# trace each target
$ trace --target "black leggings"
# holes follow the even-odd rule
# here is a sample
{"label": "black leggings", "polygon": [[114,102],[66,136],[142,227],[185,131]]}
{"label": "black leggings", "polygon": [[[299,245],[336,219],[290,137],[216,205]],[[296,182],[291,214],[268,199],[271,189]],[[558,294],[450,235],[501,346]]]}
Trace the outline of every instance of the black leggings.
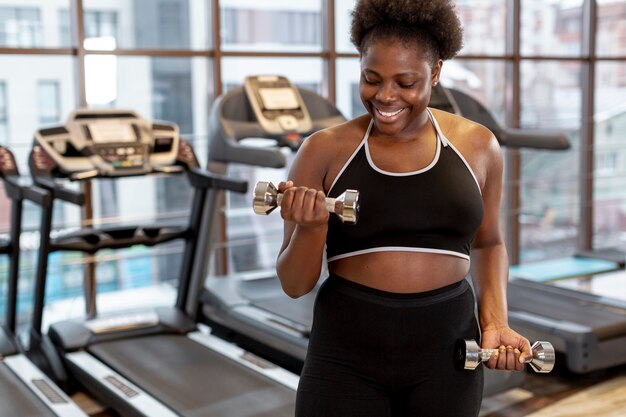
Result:
{"label": "black leggings", "polygon": [[323,284],[316,298],[314,317],[308,352],[297,393],[296,417],[474,417],[478,415],[482,398],[483,380],[482,366],[473,371],[460,371],[453,368],[454,346],[457,339],[462,338],[479,340],[480,334],[474,311],[474,296],[471,288],[466,280],[436,290],[414,294],[398,294],[373,289],[336,276],[331,275]]}

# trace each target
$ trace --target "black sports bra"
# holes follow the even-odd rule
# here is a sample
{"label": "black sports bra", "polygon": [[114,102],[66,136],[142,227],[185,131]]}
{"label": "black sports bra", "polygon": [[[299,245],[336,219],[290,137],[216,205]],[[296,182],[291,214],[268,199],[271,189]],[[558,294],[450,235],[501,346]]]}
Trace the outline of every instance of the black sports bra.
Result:
{"label": "black sports bra", "polygon": [[443,134],[435,118],[428,108],[429,117],[437,133],[437,146],[434,158],[428,166],[417,171],[398,173],[385,171],[375,165],[369,152],[368,139],[373,123],[371,122],[362,141],[341,169],[327,193],[329,197],[336,197],[349,188],[360,190],[360,207],[359,220],[356,225],[344,224],[335,216],[330,217],[326,243],[328,263],[343,258],[374,252],[396,251],[425,252],[457,256],[468,260],[472,241],[483,219],[483,203],[479,184],[468,163]]}

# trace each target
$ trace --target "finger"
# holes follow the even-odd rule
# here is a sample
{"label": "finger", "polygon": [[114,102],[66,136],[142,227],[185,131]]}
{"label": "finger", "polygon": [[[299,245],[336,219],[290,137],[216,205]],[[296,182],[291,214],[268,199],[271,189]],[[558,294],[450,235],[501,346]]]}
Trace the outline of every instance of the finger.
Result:
{"label": "finger", "polygon": [[310,223],[316,221],[316,215],[315,206],[316,202],[317,190],[313,189],[307,189],[303,197],[303,204],[302,209],[303,215],[303,219],[305,223]]}
{"label": "finger", "polygon": [[506,351],[506,369],[508,370],[512,370],[516,369],[516,363],[518,363],[517,359],[515,355],[514,350],[512,346],[507,346]]}
{"label": "finger", "polygon": [[294,185],[293,181],[289,180],[287,181],[281,181],[278,185],[278,190],[279,192],[283,192],[288,188],[290,188],[294,186]]}
{"label": "finger", "polygon": [[280,209],[281,217],[285,220],[289,221],[293,221],[293,210],[294,202],[296,195],[296,188],[290,187],[283,192],[283,196]]}
{"label": "finger", "polygon": [[532,350],[530,343],[527,339],[523,339],[523,342],[521,346],[521,353],[519,359],[519,360],[522,364],[527,363],[528,363],[533,359],[533,355]]}
{"label": "finger", "polygon": [[498,356],[496,367],[498,369],[506,369],[507,359],[506,348],[503,344],[499,347],[499,351]]}
{"label": "finger", "polygon": [[515,370],[520,371],[522,371],[524,368],[524,363],[520,361],[521,354],[520,350],[516,348],[515,350],[514,348],[515,360],[515,364],[514,362],[515,368]]}
{"label": "finger", "polygon": [[316,192],[315,201],[315,208],[316,214],[322,215],[320,216],[322,217],[327,217],[328,215],[328,211],[326,207],[326,197],[324,192],[320,190]]}

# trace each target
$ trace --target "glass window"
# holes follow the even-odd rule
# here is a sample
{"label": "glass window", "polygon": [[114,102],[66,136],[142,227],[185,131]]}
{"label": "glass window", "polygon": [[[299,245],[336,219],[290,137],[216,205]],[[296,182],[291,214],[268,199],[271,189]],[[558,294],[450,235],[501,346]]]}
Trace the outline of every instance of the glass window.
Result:
{"label": "glass window", "polygon": [[507,12],[506,8],[507,0],[486,0],[478,2],[467,0],[460,0],[456,2],[457,11],[464,28],[464,46],[460,54],[476,54],[497,55],[505,53],[506,43],[506,26]]}
{"label": "glass window", "polygon": [[155,2],[151,0],[138,0],[131,2],[119,2],[103,7],[101,2],[94,0],[84,0],[85,48],[89,50],[136,49],[207,49],[209,45],[210,0],[171,0]]}
{"label": "glass window", "polygon": [[594,248],[611,247],[624,247],[626,243],[626,146],[626,100],[626,63],[620,62],[599,62],[596,69],[596,91],[595,102],[596,112],[594,116],[594,150],[595,154],[594,171],[593,214],[594,236],[593,240]]}
{"label": "glass window", "polygon": [[573,0],[565,2],[556,2],[549,0],[538,1],[534,0],[523,0],[521,4],[521,31],[520,35],[521,51],[523,55],[581,56],[581,50],[583,6],[583,0]]}
{"label": "glass window", "polygon": [[521,243],[521,262],[572,255],[576,250],[579,220],[579,205],[580,195],[578,181],[579,174],[581,94],[580,82],[581,66],[580,62],[541,62],[522,62],[521,120],[523,128],[557,130],[567,133],[572,144],[572,148],[566,151],[543,151],[531,150],[521,151],[521,211],[520,215]]}
{"label": "glass window", "polygon": [[60,88],[59,81],[49,80],[38,81],[38,95],[39,117],[39,124],[43,125],[55,123],[59,123],[61,114],[60,97]]}
{"label": "glass window", "polygon": [[0,145],[8,144],[8,120],[7,101],[6,82],[0,80]]}
{"label": "glass window", "polygon": [[598,55],[605,56],[626,56],[626,0],[596,0],[598,5],[597,16],[596,51]]}
{"label": "glass window", "polygon": [[340,53],[357,53],[356,49],[352,44],[350,40],[350,32],[352,17],[352,11],[356,3],[356,0],[335,0],[335,25],[336,51]]}
{"label": "glass window", "polygon": [[224,50],[269,51],[297,51],[301,52],[322,51],[322,16],[320,0],[301,0],[296,2],[288,0],[268,0],[261,2],[253,0],[244,1],[236,0],[224,0],[219,2],[221,7],[222,43]]}
{"label": "glass window", "polygon": [[184,58],[138,57],[107,55],[86,55],[85,60],[85,73],[87,102],[90,107],[120,107],[132,109],[148,119],[160,119],[177,123],[183,135],[207,135],[206,120],[208,112],[208,92],[207,79],[209,60],[202,58]]}
{"label": "glass window", "polygon": [[360,60],[356,58],[337,59],[336,105],[346,118],[353,118],[366,113],[365,108],[361,102],[359,89],[360,71]]}
{"label": "glass window", "polygon": [[441,83],[446,87],[456,89],[470,95],[479,101],[486,107],[499,123],[505,124],[505,63],[502,61],[480,60],[469,60],[453,59],[448,61],[444,62],[441,75]]}
{"label": "glass window", "polygon": [[[8,138],[4,143],[10,146],[15,154],[19,167],[23,172],[27,172],[26,160],[35,130],[42,125],[42,109],[40,81],[44,80],[54,80],[58,92],[56,105],[58,118],[63,120],[75,107],[75,71],[74,58],[69,56],[4,55],[0,55],[0,67],[2,71],[4,94],[0,94],[0,103],[0,118],[4,117],[5,125],[10,126]],[[53,103],[48,94],[47,103]],[[19,109],[19,111],[7,111],[7,109]],[[46,86],[48,93],[52,87]]]}
{"label": "glass window", "polygon": [[0,45],[8,47],[25,48],[42,47],[42,26],[39,9],[35,7],[17,7],[5,6],[0,3]]}
{"label": "glass window", "polygon": [[309,89],[322,95],[322,60],[319,58],[285,58],[281,57],[263,58],[225,57],[222,61],[222,80],[225,92],[230,88],[237,86],[242,86],[246,76],[250,75],[273,74],[286,76],[292,83],[300,87]]}
{"label": "glass window", "polygon": [[0,0],[0,47],[31,48],[50,48],[69,47],[71,38],[63,33],[70,33],[70,27],[68,14],[63,15],[62,10],[69,11],[70,0],[31,0],[27,2],[11,0]]}

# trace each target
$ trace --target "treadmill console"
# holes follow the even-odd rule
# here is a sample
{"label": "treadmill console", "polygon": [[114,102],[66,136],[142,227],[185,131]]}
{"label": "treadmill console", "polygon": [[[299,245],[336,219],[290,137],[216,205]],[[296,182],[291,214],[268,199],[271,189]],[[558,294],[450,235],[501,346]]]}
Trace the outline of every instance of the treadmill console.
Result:
{"label": "treadmill console", "polygon": [[71,114],[66,125],[42,129],[36,132],[33,152],[36,167],[45,169],[52,166],[71,179],[81,179],[97,176],[113,177],[145,174],[174,165],[177,159],[179,150],[179,132],[176,124],[162,122],[150,123],[133,111],[110,109],[81,109]]}
{"label": "treadmill console", "polygon": [[313,126],[309,113],[297,88],[284,76],[269,75],[247,76],[244,83],[244,88],[251,106],[259,123],[266,132],[276,135],[284,135],[288,138],[300,139],[302,134],[309,133]]}

